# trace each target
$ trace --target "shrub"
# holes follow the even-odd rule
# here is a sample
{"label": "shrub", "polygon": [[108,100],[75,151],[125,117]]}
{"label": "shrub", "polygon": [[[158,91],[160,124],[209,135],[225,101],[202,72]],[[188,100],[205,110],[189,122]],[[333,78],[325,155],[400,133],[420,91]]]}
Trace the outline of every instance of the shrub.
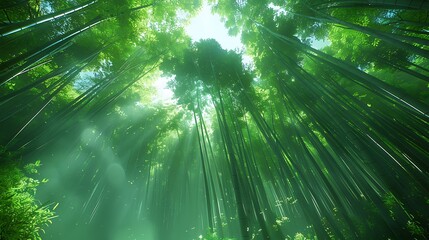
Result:
{"label": "shrub", "polygon": [[45,230],[41,228],[52,223],[51,219],[55,217],[54,213],[49,208],[50,204],[40,204],[35,198],[36,189],[41,182],[43,183],[47,181],[46,179],[39,181],[28,176],[30,174],[37,174],[37,169],[40,165],[40,161],[34,162],[36,163],[25,165],[22,170],[16,162],[17,161],[10,152],[0,149],[0,240],[33,240],[41,239],[40,232]]}

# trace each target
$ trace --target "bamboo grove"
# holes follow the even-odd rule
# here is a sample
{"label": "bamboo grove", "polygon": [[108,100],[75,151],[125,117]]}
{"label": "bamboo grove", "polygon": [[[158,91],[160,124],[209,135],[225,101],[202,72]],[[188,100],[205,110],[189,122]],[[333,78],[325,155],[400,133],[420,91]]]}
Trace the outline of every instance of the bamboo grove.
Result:
{"label": "bamboo grove", "polygon": [[[184,30],[184,26],[205,2],[169,0],[139,1],[133,0],[57,1],[18,0],[0,3],[0,145],[9,151],[22,153],[24,161],[40,158],[44,164],[39,172],[52,181],[37,193],[42,200],[60,202],[57,221],[45,229],[42,239],[153,239],[425,239],[429,236],[429,109],[429,2],[422,0],[383,1],[379,0],[301,0],[291,1],[269,0],[210,0],[211,10],[222,17],[230,33],[239,36],[246,49],[239,51],[225,50],[212,38],[193,43]],[[168,103],[154,102],[154,82],[162,76],[168,79],[176,101]],[[244,65],[243,54],[250,56],[254,62]],[[316,48],[315,41],[325,41],[325,46]]]}

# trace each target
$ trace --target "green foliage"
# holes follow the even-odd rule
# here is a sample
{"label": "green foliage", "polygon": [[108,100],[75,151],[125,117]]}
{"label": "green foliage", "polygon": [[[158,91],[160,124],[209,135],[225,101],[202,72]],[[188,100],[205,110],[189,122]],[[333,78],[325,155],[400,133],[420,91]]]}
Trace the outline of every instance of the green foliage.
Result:
{"label": "green foliage", "polygon": [[[41,239],[40,232],[44,232],[43,227],[52,223],[51,219],[55,217],[54,212],[48,208],[51,205],[42,205],[38,203],[34,196],[37,188],[41,182],[43,183],[47,181],[46,179],[40,181],[28,176],[39,173],[37,169],[40,165],[40,161],[25,165],[22,171],[17,163],[10,162],[13,159],[2,158],[0,173],[0,239],[14,240],[33,239]],[[2,150],[1,156],[11,156],[12,154]]]}
{"label": "green foliage", "polygon": [[401,221],[401,223],[400,223],[404,228],[408,230],[412,237],[424,238],[426,232],[421,223],[415,220],[413,216],[411,215],[407,218],[401,218],[401,214],[405,214],[403,213],[407,211],[404,208],[404,204],[397,199],[392,193],[387,193],[383,198],[383,202],[387,209],[389,209],[390,215],[391,218],[395,221]]}
{"label": "green foliage", "polygon": [[206,240],[237,240],[234,238],[226,238],[228,237],[223,238],[218,236],[216,232],[212,233],[210,233],[204,236],[200,236],[199,239]]}
{"label": "green foliage", "polygon": [[195,101],[205,95],[211,95],[213,100],[219,91],[230,90],[230,94],[239,94],[244,90],[249,88],[252,80],[252,76],[242,64],[242,56],[234,51],[228,51],[221,48],[220,44],[213,39],[208,39],[199,41],[188,48],[184,50],[183,57],[179,58],[175,57],[164,62],[161,68],[166,74],[174,75],[175,79],[170,84],[175,94],[178,99],[178,103],[189,105],[191,110],[201,103]]}
{"label": "green foliage", "polygon": [[309,233],[306,237],[303,233],[297,232],[294,237],[293,240],[310,240],[314,239],[317,240],[317,238],[316,237],[312,237]]}
{"label": "green foliage", "polygon": [[418,237],[422,237],[422,239],[425,235],[425,232],[423,228],[422,228],[418,222],[409,220],[407,223],[407,228],[413,236]]}

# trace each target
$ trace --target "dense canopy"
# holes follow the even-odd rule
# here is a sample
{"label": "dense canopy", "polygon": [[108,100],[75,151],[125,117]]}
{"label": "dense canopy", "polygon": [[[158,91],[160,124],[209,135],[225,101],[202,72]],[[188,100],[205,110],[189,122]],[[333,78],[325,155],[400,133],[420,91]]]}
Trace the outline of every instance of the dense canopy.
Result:
{"label": "dense canopy", "polygon": [[[207,2],[178,0],[12,0],[0,4],[0,239],[93,239],[114,240],[137,239],[153,240],[232,239],[427,239],[429,234],[429,2],[425,0],[290,0],[211,0]],[[185,28],[202,7],[207,5],[222,18],[230,34],[240,37],[243,49],[226,50],[214,39],[192,40],[186,33]],[[170,101],[160,101],[159,81],[165,80],[174,98]]]}

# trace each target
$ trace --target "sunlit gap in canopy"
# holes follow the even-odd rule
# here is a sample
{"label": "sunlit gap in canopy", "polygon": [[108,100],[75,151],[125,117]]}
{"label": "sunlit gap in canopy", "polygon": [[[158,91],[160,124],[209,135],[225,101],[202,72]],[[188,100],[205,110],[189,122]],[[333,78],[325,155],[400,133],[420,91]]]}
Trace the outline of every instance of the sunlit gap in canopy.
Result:
{"label": "sunlit gap in canopy", "polygon": [[152,103],[159,104],[167,104],[167,105],[171,104],[175,104],[176,102],[173,98],[173,94],[172,90],[168,87],[168,82],[172,80],[172,79],[173,78],[160,76],[154,81],[153,86],[155,87],[156,91],[152,99]]}
{"label": "sunlit gap in canopy", "polygon": [[[229,50],[233,50],[238,52],[245,51],[245,48],[238,36],[230,36],[227,30],[221,20],[221,17],[217,14],[212,13],[210,5],[205,1],[202,7],[196,16],[191,19],[189,23],[185,28],[186,33],[189,35],[193,42],[197,42],[203,39],[215,39],[220,44],[223,49]],[[164,77],[160,77],[153,83],[157,91],[157,96],[153,100],[154,102],[161,103],[172,103],[173,92],[168,87],[168,81],[171,79]],[[243,54],[243,63],[247,65],[254,65],[251,57]]]}
{"label": "sunlit gap in canopy", "polygon": [[[226,28],[219,15],[211,12],[211,6],[205,1],[198,14],[193,18],[191,20],[189,25],[185,29],[186,33],[190,36],[194,43],[203,39],[214,39],[220,44],[223,49],[229,50],[233,50],[239,52],[244,52],[245,48],[240,39],[239,34],[236,36],[230,36]],[[249,65],[254,65],[251,57],[244,54],[243,57],[243,63]]]}
{"label": "sunlit gap in canopy", "polygon": [[242,50],[244,47],[240,40],[239,36],[230,36],[227,30],[221,20],[220,15],[211,13],[211,7],[205,2],[203,6],[200,10],[198,14],[191,20],[189,25],[185,29],[186,33],[190,36],[193,41],[196,42],[203,39],[215,39],[224,49],[231,50]]}

